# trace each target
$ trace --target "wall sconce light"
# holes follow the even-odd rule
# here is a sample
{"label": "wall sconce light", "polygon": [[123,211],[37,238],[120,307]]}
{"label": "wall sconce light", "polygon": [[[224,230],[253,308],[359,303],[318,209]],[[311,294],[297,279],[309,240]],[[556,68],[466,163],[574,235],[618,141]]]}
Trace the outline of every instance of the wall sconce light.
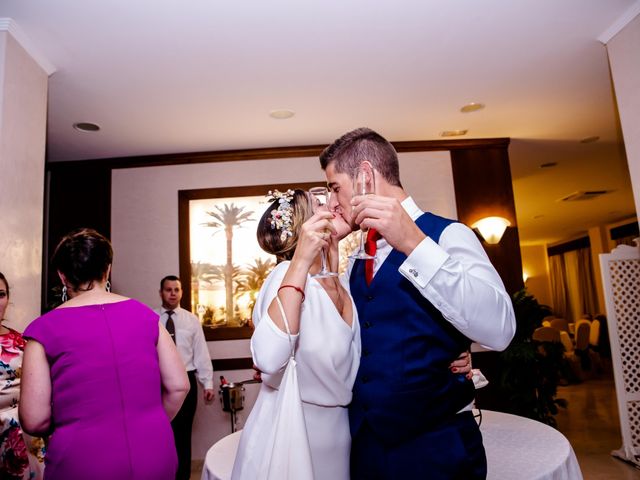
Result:
{"label": "wall sconce light", "polygon": [[494,217],[486,217],[475,222],[471,227],[473,228],[477,228],[484,239],[489,244],[495,244],[499,243],[507,227],[511,225],[510,221],[502,217],[492,216]]}

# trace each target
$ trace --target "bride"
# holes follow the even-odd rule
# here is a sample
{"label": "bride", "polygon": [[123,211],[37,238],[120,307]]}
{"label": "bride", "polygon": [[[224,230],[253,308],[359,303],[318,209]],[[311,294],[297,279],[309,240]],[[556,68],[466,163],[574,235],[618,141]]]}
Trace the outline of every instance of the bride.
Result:
{"label": "bride", "polygon": [[301,190],[272,193],[273,201],[259,221],[257,237],[262,249],[276,256],[278,263],[263,285],[256,301],[253,316],[255,331],[250,342],[254,361],[262,374],[262,383],[258,398],[243,430],[233,470],[232,479],[258,479],[276,413],[277,390],[290,354],[289,338],[275,297],[279,296],[294,343],[300,394],[308,438],[314,479],[349,479],[350,438],[347,406],[351,400],[351,391],[359,365],[360,339],[355,307],[348,292],[338,278],[314,279],[309,276],[320,269],[320,252],[323,247],[328,249],[336,267],[339,240],[351,232],[350,226],[340,217],[322,209],[313,214],[313,197]]}

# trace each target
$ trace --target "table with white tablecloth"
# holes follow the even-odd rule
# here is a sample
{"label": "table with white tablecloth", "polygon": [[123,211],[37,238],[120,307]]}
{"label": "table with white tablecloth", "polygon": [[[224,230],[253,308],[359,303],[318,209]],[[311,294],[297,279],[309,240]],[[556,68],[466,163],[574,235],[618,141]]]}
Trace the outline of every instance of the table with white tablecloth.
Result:
{"label": "table with white tablecloth", "polygon": [[[582,475],[575,454],[568,440],[558,431],[542,423],[521,417],[492,411],[482,410],[481,430],[487,456],[489,480],[582,480]],[[241,432],[236,432],[225,437],[212,446],[207,453],[201,480],[230,480],[235,455]]]}

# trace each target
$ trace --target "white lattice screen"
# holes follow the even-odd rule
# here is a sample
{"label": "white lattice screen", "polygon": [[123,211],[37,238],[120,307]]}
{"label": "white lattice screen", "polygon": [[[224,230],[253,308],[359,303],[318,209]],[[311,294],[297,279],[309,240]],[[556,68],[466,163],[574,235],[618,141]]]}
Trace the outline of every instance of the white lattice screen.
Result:
{"label": "white lattice screen", "polygon": [[609,332],[623,444],[621,448],[611,453],[640,466],[640,245],[640,239],[636,239],[636,247],[621,245],[608,254],[600,254],[600,260],[607,314],[607,321]]}

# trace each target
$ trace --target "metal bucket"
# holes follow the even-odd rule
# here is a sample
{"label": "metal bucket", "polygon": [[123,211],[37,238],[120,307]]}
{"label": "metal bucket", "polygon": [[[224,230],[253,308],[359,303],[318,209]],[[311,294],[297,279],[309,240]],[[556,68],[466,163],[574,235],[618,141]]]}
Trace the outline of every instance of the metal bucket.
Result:
{"label": "metal bucket", "polygon": [[221,386],[219,392],[219,396],[223,411],[228,412],[234,412],[243,409],[244,403],[244,393],[245,389],[242,384],[229,383]]}

